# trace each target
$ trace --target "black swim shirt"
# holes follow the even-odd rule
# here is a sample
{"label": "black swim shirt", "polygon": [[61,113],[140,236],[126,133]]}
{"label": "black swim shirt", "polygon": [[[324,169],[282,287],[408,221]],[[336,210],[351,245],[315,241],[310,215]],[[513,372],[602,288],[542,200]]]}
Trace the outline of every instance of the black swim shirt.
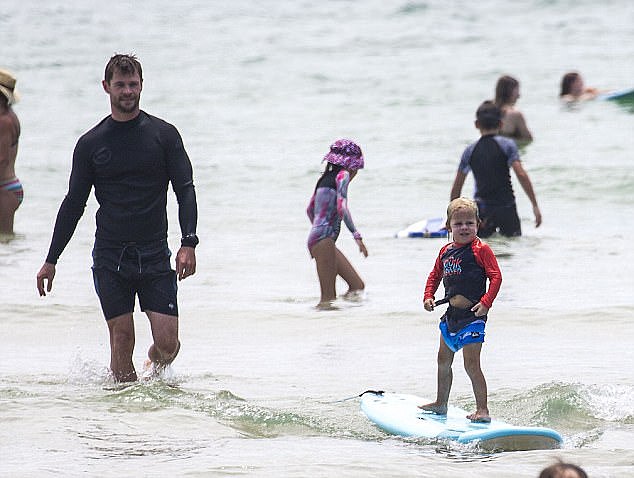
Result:
{"label": "black swim shirt", "polygon": [[125,243],[130,242],[146,243],[167,239],[167,188],[170,181],[179,203],[179,222],[183,236],[196,233],[197,215],[196,195],[194,191],[192,167],[180,135],[174,126],[142,111],[131,121],[119,122],[108,116],[79,139],[75,148],[67,195],[60,206],[46,262],[55,264],[70,239],[85,208],[88,197],[93,186],[99,207],[96,216],[96,240]]}

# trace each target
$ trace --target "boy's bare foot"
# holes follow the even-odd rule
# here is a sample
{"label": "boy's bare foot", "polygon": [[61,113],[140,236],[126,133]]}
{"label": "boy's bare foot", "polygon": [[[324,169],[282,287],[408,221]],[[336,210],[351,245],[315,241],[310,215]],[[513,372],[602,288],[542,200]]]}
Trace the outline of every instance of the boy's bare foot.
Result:
{"label": "boy's bare foot", "polygon": [[470,420],[475,423],[489,423],[491,422],[491,418],[488,413],[489,412],[477,412],[466,416],[466,418]]}
{"label": "boy's bare foot", "polygon": [[442,415],[446,415],[447,413],[447,405],[442,405],[438,404],[435,402],[427,404],[423,405],[420,405],[418,408],[422,410],[431,412],[435,414]]}

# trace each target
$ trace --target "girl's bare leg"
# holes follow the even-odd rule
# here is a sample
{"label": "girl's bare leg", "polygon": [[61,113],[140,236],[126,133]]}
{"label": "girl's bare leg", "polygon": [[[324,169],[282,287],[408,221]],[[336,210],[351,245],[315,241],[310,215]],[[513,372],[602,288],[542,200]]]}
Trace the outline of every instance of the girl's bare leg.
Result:
{"label": "girl's bare leg", "polygon": [[310,251],[315,260],[321,291],[321,295],[320,304],[327,304],[336,299],[336,286],[337,267],[336,250],[335,242],[330,238],[326,238],[316,243]]}
{"label": "girl's bare leg", "polygon": [[365,287],[364,282],[348,260],[340,250],[335,247],[336,261],[336,271],[338,275],[342,277],[344,281],[348,284],[348,289],[347,294],[358,291],[362,291]]}

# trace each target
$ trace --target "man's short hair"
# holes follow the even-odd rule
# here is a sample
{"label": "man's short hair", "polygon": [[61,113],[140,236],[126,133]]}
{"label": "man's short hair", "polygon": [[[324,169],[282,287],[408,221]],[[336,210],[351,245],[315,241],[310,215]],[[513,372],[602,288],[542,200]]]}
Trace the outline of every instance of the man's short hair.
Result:
{"label": "man's short hair", "polygon": [[132,75],[137,72],[142,83],[143,80],[141,63],[134,54],[116,54],[110,58],[110,59],[106,66],[104,78],[108,84],[114,75],[115,71],[117,71],[125,75]]}

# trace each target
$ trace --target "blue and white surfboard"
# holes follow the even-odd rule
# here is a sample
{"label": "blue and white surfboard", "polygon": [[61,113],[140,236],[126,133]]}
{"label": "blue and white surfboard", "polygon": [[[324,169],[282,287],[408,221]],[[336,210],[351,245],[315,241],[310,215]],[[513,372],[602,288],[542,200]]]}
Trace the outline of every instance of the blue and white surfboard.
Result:
{"label": "blue and white surfboard", "polygon": [[614,91],[607,93],[602,94],[597,97],[597,99],[604,100],[616,101],[623,100],[630,101],[634,101],[634,88],[628,88]]}
{"label": "blue and white surfboard", "polygon": [[476,443],[480,449],[488,451],[512,451],[546,449],[553,449],[561,447],[563,440],[560,434],[550,428],[515,426],[495,419],[488,423],[475,423],[466,418],[468,412],[456,407],[449,407],[447,415],[439,415],[419,409],[420,405],[430,401],[413,395],[385,392],[365,392],[361,397],[361,410],[372,422],[387,433],[407,437],[451,440],[460,443]]}

